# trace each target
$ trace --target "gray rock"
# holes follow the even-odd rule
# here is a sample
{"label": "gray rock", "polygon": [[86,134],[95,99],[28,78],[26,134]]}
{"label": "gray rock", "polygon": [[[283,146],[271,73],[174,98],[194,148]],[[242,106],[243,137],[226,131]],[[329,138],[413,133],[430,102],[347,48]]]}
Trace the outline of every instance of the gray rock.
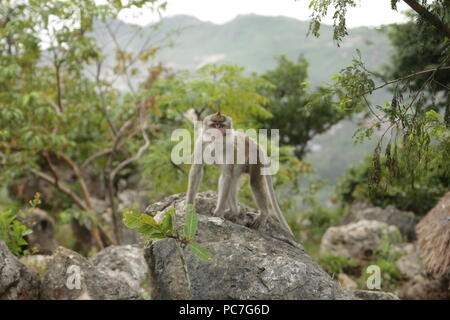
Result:
{"label": "gray rock", "polygon": [[33,208],[28,211],[25,217],[21,219],[26,226],[34,232],[26,236],[26,239],[28,243],[27,247],[34,250],[35,253],[51,255],[56,248],[57,247],[57,243],[55,239],[55,235],[56,225],[54,219],[44,211],[37,208]]}
{"label": "gray rock", "polygon": [[111,246],[93,256],[89,259],[93,265],[97,267],[97,269],[104,272],[113,279],[117,279],[125,281],[134,290],[139,291],[141,290],[141,286],[148,275],[148,267],[145,259],[144,258],[144,250],[138,247],[129,245],[123,246]]}
{"label": "gray rock", "polygon": [[364,202],[360,202],[353,205],[348,213],[344,217],[341,224],[348,224],[362,220],[374,220],[384,222],[390,225],[394,225],[399,229],[401,233],[409,242],[416,238],[415,227],[416,222],[414,213],[399,210],[392,206],[387,206],[386,208],[376,207]]}
{"label": "gray rock", "polygon": [[56,300],[87,300],[91,299],[110,300],[140,299],[140,292],[129,286],[127,282],[122,279],[110,277],[108,273],[97,268],[89,261],[77,253],[62,247],[58,247],[53,256],[52,260],[49,264],[42,283],[41,290],[41,296],[43,299]]}
{"label": "gray rock", "polygon": [[[356,299],[352,293],[339,287],[308,255],[300,244],[295,243],[293,238],[272,220],[264,230],[256,231],[245,227],[254,217],[256,211],[241,205],[241,215],[233,222],[210,216],[216,203],[216,194],[212,192],[198,194],[197,209],[199,215],[199,229],[196,241],[209,249],[215,258],[212,262],[204,262],[192,255],[188,249],[184,250],[192,287],[192,299],[199,299]],[[154,299],[184,299],[189,297],[188,287],[176,242],[172,239],[163,239],[153,243],[145,252],[152,277],[153,290],[152,295]],[[183,221],[184,194],[169,197],[146,208],[149,214],[155,215],[172,206],[176,208],[177,220]]]}
{"label": "gray rock", "polygon": [[399,299],[396,295],[392,293],[379,291],[361,290],[356,290],[352,292],[359,298],[365,300],[399,300]]}
{"label": "gray rock", "polygon": [[450,299],[450,280],[445,277],[435,277],[429,274],[423,274],[421,273],[414,276],[409,280],[401,287],[399,295],[403,299],[418,300],[439,299],[446,300]]}
{"label": "gray rock", "polygon": [[49,263],[51,262],[52,258],[52,256],[48,255],[43,255],[37,254],[39,255],[29,255],[21,257],[20,260],[24,265],[33,270],[37,272],[40,276],[44,275]]}
{"label": "gray rock", "polygon": [[322,255],[329,254],[361,260],[370,260],[376,249],[380,247],[383,238],[392,239],[395,235],[399,236],[399,230],[394,226],[378,221],[361,220],[357,222],[328,228],[322,238],[320,248],[320,254]]}
{"label": "gray rock", "polygon": [[29,269],[16,258],[9,250],[3,240],[0,240],[0,300],[34,300],[39,298],[39,289],[40,283],[38,273]]}
{"label": "gray rock", "polygon": [[427,273],[422,265],[420,258],[417,252],[413,252],[413,253],[403,256],[398,260],[396,261],[396,265],[400,272],[404,275],[409,278],[413,278],[418,275]]}

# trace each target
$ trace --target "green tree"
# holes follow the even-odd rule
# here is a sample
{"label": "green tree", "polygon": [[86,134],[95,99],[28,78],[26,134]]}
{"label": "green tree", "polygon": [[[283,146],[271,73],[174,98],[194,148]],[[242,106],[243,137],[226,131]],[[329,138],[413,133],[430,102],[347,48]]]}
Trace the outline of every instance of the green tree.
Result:
{"label": "green tree", "polygon": [[[373,117],[359,128],[355,135],[358,140],[372,137],[379,134],[377,145],[372,156],[372,167],[369,180],[370,189],[386,192],[383,180],[392,183],[398,176],[402,167],[402,181],[397,186],[405,187],[408,193],[417,192],[422,186],[427,171],[434,170],[439,172],[438,176],[448,184],[450,173],[449,153],[450,147],[450,132],[448,128],[448,122],[443,115],[436,111],[447,101],[448,87],[442,82],[448,73],[450,57],[448,42],[450,30],[447,24],[449,14],[448,1],[424,1],[404,0],[415,12],[416,21],[412,30],[419,34],[428,34],[431,38],[425,40],[427,61],[417,58],[411,59],[413,55],[420,56],[422,51],[420,44],[411,45],[414,35],[396,32],[394,26],[392,37],[395,45],[404,52],[392,62],[401,64],[394,71],[397,78],[389,80],[372,71],[365,64],[359,51],[351,64],[334,77],[334,90],[344,93],[345,99],[364,104]],[[314,12],[311,27],[313,34],[318,35],[321,18],[325,16],[330,6],[335,8],[334,38],[339,42],[347,33],[345,22],[347,8],[357,5],[357,1],[340,1],[316,0],[310,2]],[[367,97],[375,91],[386,87],[392,88],[392,100],[381,105],[372,105]],[[391,178],[384,180],[383,156],[386,158],[386,174]],[[390,7],[395,11],[398,0],[393,0]],[[421,66],[426,69],[406,71]],[[433,183],[429,178],[425,183]],[[412,28],[410,24],[403,28]]]}
{"label": "green tree", "polygon": [[269,98],[270,102],[266,106],[268,110],[274,117],[263,119],[259,119],[264,127],[270,129],[280,129],[280,141],[282,145],[288,145],[296,147],[294,153],[301,160],[308,151],[308,143],[317,135],[325,132],[350,113],[336,109],[333,100],[333,96],[330,92],[328,87],[323,86],[318,88],[313,91],[308,88],[310,84],[306,81],[308,74],[308,63],[304,57],[300,56],[296,62],[290,60],[285,56],[279,56],[277,59],[277,64],[276,68],[265,73],[262,77],[272,84],[261,89],[261,94]]}
{"label": "green tree", "polygon": [[[410,74],[415,72],[429,69],[441,63],[443,56],[448,53],[450,42],[436,32],[435,28],[429,24],[423,23],[418,24],[414,20],[414,15],[411,11],[408,15],[409,19],[408,23],[389,25],[386,30],[394,50],[389,65],[385,66],[385,71],[383,75],[385,79],[395,79],[400,78],[406,74]],[[412,77],[408,83],[409,89],[413,91],[419,91],[423,85],[423,90],[430,99],[425,102],[425,106],[428,111],[432,106],[437,112],[440,108],[445,110],[444,118],[448,127],[450,128],[450,96],[447,91],[450,90],[450,72],[437,72],[434,76],[432,81],[427,86],[427,80],[430,75],[425,73]],[[445,9],[450,10],[450,6]]]}
{"label": "green tree", "polygon": [[[139,73],[136,62],[146,63],[159,48],[148,43],[135,54],[128,53],[115,38],[114,32],[109,32],[110,42],[114,44],[115,61],[108,71],[105,66],[106,54],[95,42],[92,34],[94,23],[103,23],[106,30],[110,30],[110,23],[126,8],[150,6],[159,11],[159,5],[154,1],[132,0],[123,5],[121,1],[108,1],[103,4],[85,0],[69,1],[35,1],[6,1],[0,9],[0,161],[2,184],[7,184],[19,177],[33,177],[52,186],[67,200],[66,208],[76,206],[79,211],[94,213],[93,196],[108,198],[114,224],[114,233],[110,233],[93,219],[89,219],[89,226],[73,221],[74,229],[92,235],[90,240],[83,239],[80,243],[95,244],[98,249],[106,244],[120,242],[120,220],[117,214],[115,199],[117,177],[123,169],[135,163],[150,144],[149,121],[156,116],[153,101],[148,93],[151,85],[165,70],[158,66],[150,69],[149,75],[139,88],[128,80]],[[117,78],[128,85],[127,90],[118,90],[112,85]],[[102,189],[92,182],[92,176],[101,176]],[[133,31],[139,33],[139,27]],[[98,192],[106,189],[106,193]]]}

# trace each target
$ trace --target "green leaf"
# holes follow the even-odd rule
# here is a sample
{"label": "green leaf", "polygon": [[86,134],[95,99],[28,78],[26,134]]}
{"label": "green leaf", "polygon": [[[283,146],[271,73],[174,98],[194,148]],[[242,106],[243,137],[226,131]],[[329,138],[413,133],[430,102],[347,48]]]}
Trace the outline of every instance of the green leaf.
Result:
{"label": "green leaf", "polygon": [[157,221],[151,216],[147,214],[140,214],[140,215],[139,219],[141,224],[144,224],[153,226],[157,227],[158,225]]}
{"label": "green leaf", "polygon": [[145,225],[139,226],[136,231],[142,234],[147,235],[156,232],[160,232],[158,228],[152,225],[148,224],[143,224]]}
{"label": "green leaf", "polygon": [[174,224],[173,217],[175,213],[175,211],[173,207],[165,212],[163,219],[161,223],[161,229],[165,234],[172,235],[174,230]]}
{"label": "green leaf", "polygon": [[195,236],[197,232],[198,222],[198,218],[197,214],[195,210],[192,206],[188,206],[188,212],[190,212],[186,214],[185,220],[184,231],[184,235],[187,240],[192,240]]}
{"label": "green leaf", "polygon": [[141,215],[142,214],[134,210],[130,210],[126,213],[125,214],[123,219],[123,223],[129,228],[131,228],[133,229],[138,227],[141,226],[141,221],[140,219]]}
{"label": "green leaf", "polygon": [[195,242],[191,242],[190,241],[189,246],[193,254],[198,258],[203,261],[207,262],[211,262],[213,259],[213,257],[209,250],[205,247]]}

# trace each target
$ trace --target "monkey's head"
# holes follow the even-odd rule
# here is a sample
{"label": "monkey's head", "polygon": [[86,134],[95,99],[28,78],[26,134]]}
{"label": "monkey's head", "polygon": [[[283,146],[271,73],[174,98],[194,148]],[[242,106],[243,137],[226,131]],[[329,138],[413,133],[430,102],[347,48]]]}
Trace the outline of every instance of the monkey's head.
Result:
{"label": "monkey's head", "polygon": [[212,114],[204,118],[203,123],[204,127],[206,130],[211,129],[216,129],[220,131],[224,136],[225,134],[227,129],[231,129],[232,127],[232,121],[231,117],[224,115],[219,112]]}

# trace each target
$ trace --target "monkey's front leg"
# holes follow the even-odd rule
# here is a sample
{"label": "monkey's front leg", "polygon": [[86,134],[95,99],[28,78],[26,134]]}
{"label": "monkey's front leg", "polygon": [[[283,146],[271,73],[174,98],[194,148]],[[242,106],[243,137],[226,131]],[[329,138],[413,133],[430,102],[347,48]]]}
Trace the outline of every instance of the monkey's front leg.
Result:
{"label": "monkey's front leg", "polygon": [[221,174],[219,179],[218,192],[218,201],[215,209],[213,214],[214,216],[224,218],[226,205],[227,203],[231,185],[232,177],[232,166],[226,165],[222,166]]}
{"label": "monkey's front leg", "polygon": [[203,165],[199,164],[192,164],[190,169],[189,176],[188,187],[186,199],[186,205],[190,204],[194,204],[196,194],[202,179],[203,173]]}

